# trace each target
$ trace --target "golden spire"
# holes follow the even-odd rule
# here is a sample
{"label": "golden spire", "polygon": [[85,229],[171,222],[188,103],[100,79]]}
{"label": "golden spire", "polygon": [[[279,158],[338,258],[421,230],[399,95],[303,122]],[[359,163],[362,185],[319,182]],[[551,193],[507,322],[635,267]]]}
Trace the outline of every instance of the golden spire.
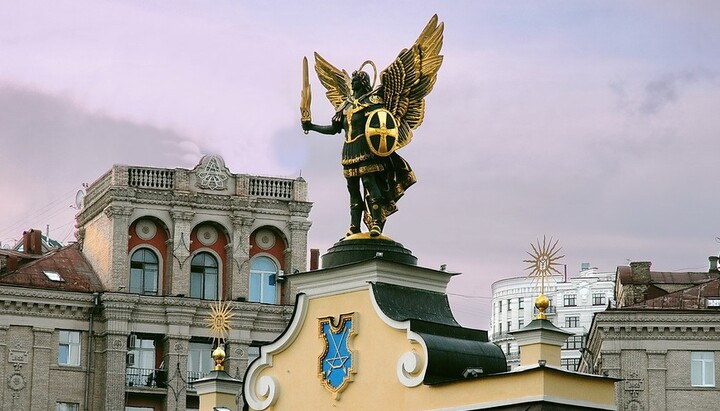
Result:
{"label": "golden spire", "polygon": [[558,240],[553,243],[552,236],[549,243],[544,235],[542,245],[537,239],[537,245],[530,243],[534,252],[528,254],[532,259],[522,261],[531,264],[525,270],[531,270],[528,276],[533,278],[533,282],[540,281],[541,289],[540,295],[535,299],[535,305],[539,312],[536,319],[547,319],[545,312],[549,305],[549,299],[544,295],[545,287],[545,278],[553,276],[552,272],[562,274],[553,266],[561,264],[557,261],[565,256],[563,255],[557,255],[562,248],[557,248]]}
{"label": "golden spire", "polygon": [[213,344],[217,343],[217,347],[213,352],[211,356],[215,362],[214,370],[224,370],[222,363],[226,357],[226,353],[221,346],[222,342],[227,339],[228,334],[231,329],[229,322],[230,318],[233,316],[230,302],[224,302],[219,300],[211,306],[211,314],[208,320],[208,326],[213,336]]}

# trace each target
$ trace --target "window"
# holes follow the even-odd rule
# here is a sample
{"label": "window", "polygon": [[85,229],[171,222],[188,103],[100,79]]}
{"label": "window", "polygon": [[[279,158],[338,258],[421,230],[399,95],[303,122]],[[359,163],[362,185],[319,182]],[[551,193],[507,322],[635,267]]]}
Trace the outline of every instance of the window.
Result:
{"label": "window", "polygon": [[511,345],[512,344],[508,343],[506,345],[506,354],[508,354],[509,356],[511,349]]}
{"label": "window", "polygon": [[569,328],[578,327],[579,327],[579,316],[568,316],[566,317],[565,318],[565,327]]}
{"label": "window", "polygon": [[573,336],[570,336],[567,340],[563,347],[563,349],[574,350],[578,350],[582,348],[583,339],[583,335],[577,335]]}
{"label": "window", "polygon": [[65,281],[58,272],[54,271],[46,271],[44,270],[43,272],[46,277],[50,280],[54,282],[65,282]]}
{"label": "window", "polygon": [[206,376],[213,368],[214,362],[211,356],[212,355],[213,347],[211,343],[191,342],[190,341],[188,349],[188,364],[187,362],[188,377],[187,381],[191,382]]}
{"label": "window", "polygon": [[566,294],[564,297],[564,305],[565,307],[572,306],[576,306],[576,295],[574,294]]}
{"label": "window", "polygon": [[511,321],[507,321],[507,331],[510,331],[511,330],[511,326],[512,322]]}
{"label": "window", "polygon": [[499,328],[499,333],[502,334],[503,330],[502,323],[500,323],[498,324]]}
{"label": "window", "polygon": [[149,249],[145,248],[140,248],[133,253],[131,259],[130,293],[156,295],[158,294],[158,274],[159,268],[158,259],[155,253]]}
{"label": "window", "polygon": [[519,319],[518,322],[518,329],[520,329],[524,327],[524,319]]}
{"label": "window", "polygon": [[272,304],[276,303],[276,275],[278,271],[277,266],[271,258],[261,256],[252,260],[250,270],[250,292],[249,301],[256,302],[268,303]]}
{"label": "window", "polygon": [[599,305],[605,305],[606,302],[604,293],[593,293],[592,296],[592,303],[594,306]]}
{"label": "window", "polygon": [[58,364],[68,366],[80,366],[80,352],[81,348],[80,341],[80,331],[70,331],[60,330],[59,335]]}
{"label": "window", "polygon": [[691,385],[701,387],[715,387],[715,371],[714,352],[691,352]]}
{"label": "window", "polygon": [[132,334],[129,341],[127,361],[127,386],[153,386],[155,377],[155,341],[151,339],[143,338]]}
{"label": "window", "polygon": [[218,262],[214,256],[207,252],[202,252],[195,255],[191,261],[190,286],[190,296],[194,298],[199,298],[213,300],[218,299]]}
{"label": "window", "polygon": [[507,301],[507,311],[511,311],[511,301],[509,298]]}
{"label": "window", "polygon": [[566,359],[561,359],[561,366],[570,371],[576,371],[578,367],[580,362],[580,358],[564,358]]}
{"label": "window", "polygon": [[498,302],[498,312],[502,312],[503,311],[502,308],[502,300],[501,300],[499,301]]}
{"label": "window", "polygon": [[518,309],[520,310],[524,309],[524,298],[522,297],[521,296],[518,300]]}
{"label": "window", "polygon": [[79,411],[79,404],[75,403],[56,402],[56,404],[55,411]]}

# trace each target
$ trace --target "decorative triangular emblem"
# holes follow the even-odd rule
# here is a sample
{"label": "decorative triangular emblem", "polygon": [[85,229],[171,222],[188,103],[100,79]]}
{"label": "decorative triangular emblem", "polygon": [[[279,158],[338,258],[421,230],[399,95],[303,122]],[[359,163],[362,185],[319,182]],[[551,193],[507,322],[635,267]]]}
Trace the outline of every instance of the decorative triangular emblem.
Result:
{"label": "decorative triangular emblem", "polygon": [[340,314],[336,326],[332,317],[319,318],[319,336],[324,342],[324,352],[320,355],[318,365],[318,374],[324,387],[332,393],[334,399],[338,400],[341,393],[352,380],[356,370],[356,360],[350,345],[350,339],[356,335],[356,313]]}
{"label": "decorative triangular emblem", "polygon": [[220,156],[214,155],[207,155],[202,158],[199,170],[197,174],[198,178],[198,186],[201,188],[213,190],[225,190],[225,183],[228,178],[228,176],[225,170],[224,162]]}

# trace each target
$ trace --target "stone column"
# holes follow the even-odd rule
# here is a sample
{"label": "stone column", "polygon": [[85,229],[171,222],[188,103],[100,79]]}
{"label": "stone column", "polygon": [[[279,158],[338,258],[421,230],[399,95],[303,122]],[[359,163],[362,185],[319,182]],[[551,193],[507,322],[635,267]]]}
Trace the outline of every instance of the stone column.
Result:
{"label": "stone column", "polygon": [[33,349],[32,376],[30,404],[30,409],[36,410],[47,409],[49,401],[48,397],[49,389],[49,372],[52,361],[52,352],[53,330],[51,329],[33,327]]}
{"label": "stone column", "polygon": [[296,270],[303,272],[307,270],[307,235],[312,223],[303,218],[295,217],[291,217],[291,220],[287,223],[290,230],[290,247],[289,261],[286,261],[286,265],[288,273],[292,273]]}
{"label": "stone column", "polygon": [[[124,406],[126,383],[126,357],[128,349],[127,344],[128,337],[130,333],[128,323],[135,304],[128,301],[113,301],[113,297],[106,294],[104,298],[104,313],[106,320],[106,328],[105,365],[106,369],[105,378],[105,390],[104,397],[106,401],[104,411],[124,411]],[[96,362],[97,367],[101,365]]]}
{"label": "stone column", "polygon": [[654,410],[665,410],[667,405],[666,390],[667,381],[666,380],[667,373],[666,360],[667,350],[647,350],[648,360],[648,377],[647,384],[649,404],[649,409]]}
{"label": "stone column", "polygon": [[124,287],[128,286],[129,275],[128,237],[129,233],[130,219],[133,208],[128,204],[116,204],[107,207],[104,211],[106,215],[111,221],[111,248],[110,257],[112,274],[109,283],[105,284],[106,288],[112,291],[118,291],[122,285]]}
{"label": "stone column", "polygon": [[224,364],[227,373],[235,378],[242,380],[243,377],[248,364],[248,349],[251,342],[246,340],[229,340],[226,344],[226,349],[227,357]]}
{"label": "stone column", "polygon": [[189,333],[184,335],[172,335],[168,336],[163,340],[163,344],[165,355],[163,360],[165,364],[167,394],[165,400],[165,409],[169,410],[173,410],[177,409],[182,410],[186,409],[187,381],[187,369],[189,338]]}
{"label": "stone column", "polygon": [[232,300],[236,300],[240,298],[248,299],[249,295],[249,260],[250,244],[249,240],[253,223],[256,219],[247,213],[242,215],[236,215],[232,217],[233,230],[232,235],[232,240],[229,245],[226,264],[227,268],[229,293],[227,299]]}
{"label": "stone column", "polygon": [[167,295],[174,295],[183,294],[189,296],[190,250],[191,241],[190,236],[192,228],[192,221],[194,217],[194,212],[187,210],[174,209],[170,211],[173,222],[172,239],[172,249],[167,263],[172,265],[169,271],[173,275],[169,278],[168,285]]}
{"label": "stone column", "polygon": [[[8,363],[13,363],[12,359],[9,355],[8,346],[8,335],[9,325],[0,325],[0,359],[8,359]],[[5,403],[5,387],[7,386],[6,375],[10,375],[7,369],[8,365],[7,363],[0,367],[0,387],[4,387],[0,391],[0,409],[5,409],[9,408],[9,405]]]}

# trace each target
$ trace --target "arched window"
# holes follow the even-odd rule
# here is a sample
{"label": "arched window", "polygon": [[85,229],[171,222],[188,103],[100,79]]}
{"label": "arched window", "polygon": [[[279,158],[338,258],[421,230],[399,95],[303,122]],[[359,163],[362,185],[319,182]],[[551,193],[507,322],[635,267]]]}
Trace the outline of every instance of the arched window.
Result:
{"label": "arched window", "polygon": [[216,258],[211,254],[207,252],[200,252],[193,257],[191,261],[190,286],[190,297],[196,298],[209,299],[213,300],[218,298],[218,263]]}
{"label": "arched window", "polygon": [[133,253],[131,258],[130,287],[129,293],[154,295],[158,295],[158,277],[159,267],[157,255],[151,250],[147,248],[140,248]]}
{"label": "arched window", "polygon": [[276,277],[278,270],[276,263],[269,257],[260,256],[253,259],[250,266],[250,290],[249,301],[256,302],[268,303],[272,304],[276,303]]}

